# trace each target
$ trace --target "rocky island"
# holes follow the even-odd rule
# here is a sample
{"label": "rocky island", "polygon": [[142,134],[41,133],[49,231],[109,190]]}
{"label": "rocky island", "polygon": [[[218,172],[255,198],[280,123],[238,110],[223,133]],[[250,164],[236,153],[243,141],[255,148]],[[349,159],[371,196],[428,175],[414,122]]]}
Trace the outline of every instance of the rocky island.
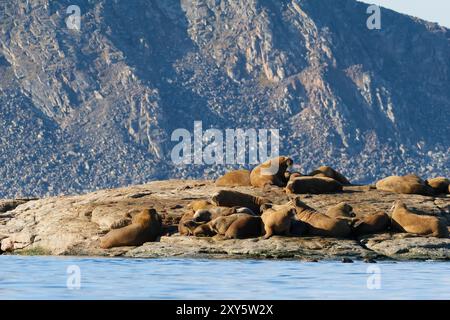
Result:
{"label": "rocky island", "polygon": [[[413,234],[387,232],[346,239],[307,236],[297,237],[274,236],[269,239],[258,238],[246,239],[225,239],[221,236],[207,237],[179,236],[177,224],[193,200],[210,199],[211,195],[220,190],[234,190],[266,198],[275,203],[284,203],[290,199],[283,189],[275,186],[259,188],[249,186],[219,187],[211,180],[165,180],[115,189],[106,189],[82,195],[49,197],[41,199],[0,200],[0,233],[1,249],[3,254],[98,256],[116,256],[146,258],[166,257],[295,259],[308,261],[323,260],[339,260],[348,261],[353,259],[370,261],[384,259],[407,260],[450,260],[450,239],[418,236]],[[440,217],[450,225],[450,195],[430,196],[411,194],[399,194],[377,190],[373,185],[359,186],[344,186],[342,192],[322,194],[300,194],[301,200],[320,212],[325,212],[327,208],[341,202],[349,203],[357,214],[364,215],[382,211],[390,215],[393,202],[400,199],[410,208]],[[99,245],[101,237],[109,231],[112,224],[119,220],[127,213],[131,214],[152,207],[162,216],[163,234],[154,242],[146,242],[142,246],[101,249]]]}

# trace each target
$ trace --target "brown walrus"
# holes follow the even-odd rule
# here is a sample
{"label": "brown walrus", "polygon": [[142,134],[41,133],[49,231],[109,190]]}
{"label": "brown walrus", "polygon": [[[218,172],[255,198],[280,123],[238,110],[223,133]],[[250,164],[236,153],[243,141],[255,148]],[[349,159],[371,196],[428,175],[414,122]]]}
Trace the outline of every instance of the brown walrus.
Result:
{"label": "brown walrus", "polygon": [[355,220],[351,227],[352,229],[352,233],[356,236],[360,236],[370,234],[378,233],[386,231],[389,227],[391,223],[390,217],[384,211],[379,213],[369,214],[356,219]]}
{"label": "brown walrus", "polygon": [[376,188],[379,190],[397,193],[404,194],[413,194],[426,195],[430,196],[434,195],[434,190],[429,186],[420,177],[410,174],[412,175],[398,176],[390,176],[380,180],[376,184]]}
{"label": "brown walrus", "polygon": [[121,246],[139,246],[146,242],[154,241],[162,234],[162,222],[161,218],[155,209],[144,209],[133,217],[131,224],[122,228],[110,230],[101,240],[100,247],[106,249]]}
{"label": "brown walrus", "polygon": [[289,181],[294,179],[298,177],[305,176],[299,172],[292,172],[286,171],[285,173],[285,177],[286,181],[288,181],[289,183]]}
{"label": "brown walrus", "polygon": [[290,157],[281,156],[266,161],[263,163],[255,167],[251,172],[250,177],[251,185],[257,187],[263,187],[267,185],[273,185],[281,187],[285,187],[287,182],[285,175],[287,168],[293,164],[293,160]]}
{"label": "brown walrus", "polygon": [[188,236],[193,234],[194,226],[192,225],[190,225],[186,222],[193,221],[194,212],[190,211],[185,213],[184,213],[180,220],[178,224],[178,230],[181,236],[182,235]]}
{"label": "brown walrus", "polygon": [[256,214],[260,215],[260,208],[262,204],[270,202],[264,198],[243,193],[235,191],[227,190],[221,190],[214,194],[211,199],[213,203],[217,206],[234,207],[244,207],[248,208]]}
{"label": "brown walrus", "polygon": [[264,239],[268,239],[273,235],[281,235],[290,236],[291,222],[296,214],[296,210],[290,205],[286,205],[284,206],[279,206],[277,210],[270,208],[264,211],[261,216],[262,220],[264,224],[264,228],[265,232]]}
{"label": "brown walrus", "polygon": [[307,224],[307,228],[306,235],[321,236],[343,238],[350,236],[351,232],[350,227],[346,221],[332,218],[324,214],[320,213],[314,209],[310,207],[303,202],[298,197],[292,200],[291,200],[296,210],[296,218],[301,221]]}
{"label": "brown walrus", "polygon": [[215,181],[215,185],[218,186],[251,186],[250,177],[250,171],[248,170],[234,170],[226,173]]}
{"label": "brown walrus", "polygon": [[326,215],[330,217],[335,218],[343,217],[348,218],[355,217],[355,213],[353,211],[353,207],[348,204],[344,202],[341,202],[336,205],[332,206],[327,209]]}
{"label": "brown walrus", "polygon": [[343,185],[351,185],[350,181],[343,175],[339,172],[328,166],[321,166],[313,171],[308,175],[311,176],[326,177],[331,178],[339,182]]}
{"label": "brown walrus", "polygon": [[210,229],[214,231],[216,233],[220,235],[225,235],[226,232],[231,225],[234,221],[241,217],[246,216],[246,214],[244,213],[238,213],[227,216],[224,216],[218,217],[208,223]]}
{"label": "brown walrus", "polygon": [[444,177],[435,177],[437,178],[433,178],[429,179],[426,181],[429,186],[434,189],[435,194],[445,194],[449,192],[450,184],[450,180]]}
{"label": "brown walrus", "polygon": [[209,223],[205,223],[198,226],[194,229],[193,234],[196,237],[211,237],[215,235],[216,233],[211,227]]}
{"label": "brown walrus", "polygon": [[207,200],[195,200],[190,203],[189,202],[188,208],[195,212],[202,209],[207,209],[217,207],[209,201]]}
{"label": "brown walrus", "polygon": [[402,232],[412,233],[420,235],[431,236],[441,238],[449,238],[449,233],[446,223],[442,220],[435,216],[427,215],[422,215],[416,214],[409,210],[402,201],[398,200],[394,204],[392,208],[392,224],[394,228]]}
{"label": "brown walrus", "polygon": [[[182,222],[183,227],[182,228],[184,229],[184,233],[183,234],[179,233],[182,235],[190,236],[194,235],[195,237],[196,233],[196,229],[198,234],[198,228],[207,224],[204,222],[199,222],[192,220],[187,220]],[[181,222],[179,225],[179,229],[180,227],[180,226]]]}
{"label": "brown walrus", "polygon": [[229,227],[225,234],[225,239],[242,239],[259,237],[262,235],[263,225],[261,218],[262,217],[256,216],[245,215],[237,218]]}
{"label": "brown walrus", "polygon": [[297,237],[305,235],[308,227],[306,223],[295,218],[291,220],[290,235],[293,236],[297,236]]}
{"label": "brown walrus", "polygon": [[221,206],[219,207],[213,207],[215,208],[197,210],[193,216],[193,220],[197,222],[208,222],[218,217],[222,216],[226,216],[237,213],[246,213],[251,215],[255,215],[255,213],[249,209],[244,207],[225,207]]}
{"label": "brown walrus", "polygon": [[315,194],[330,193],[342,191],[343,188],[341,183],[331,178],[325,177],[318,177],[302,176],[289,181],[286,187],[286,193],[303,194],[308,193]]}

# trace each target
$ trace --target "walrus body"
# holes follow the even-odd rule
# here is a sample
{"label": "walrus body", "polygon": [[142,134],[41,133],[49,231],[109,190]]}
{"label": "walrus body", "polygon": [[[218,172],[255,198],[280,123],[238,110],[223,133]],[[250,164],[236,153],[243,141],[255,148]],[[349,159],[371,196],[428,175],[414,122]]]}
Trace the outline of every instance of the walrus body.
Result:
{"label": "walrus body", "polygon": [[292,172],[286,171],[285,176],[287,182],[288,182],[295,179],[296,178],[303,176],[305,176],[299,172]]}
{"label": "walrus body", "polygon": [[257,217],[248,215],[244,215],[246,216],[239,217],[231,224],[225,234],[225,239],[238,239],[253,238],[258,237],[262,235],[263,225],[261,217]]}
{"label": "walrus body", "polygon": [[188,222],[193,221],[194,212],[191,211],[184,213],[180,220],[178,226],[178,230],[181,236],[182,235],[188,236],[193,234],[194,228],[195,228],[199,225],[193,225],[188,223]]}
{"label": "walrus body", "polygon": [[[250,181],[252,186],[259,187],[263,187],[267,185],[273,185],[281,187],[285,187],[287,182],[285,174],[287,168],[293,164],[293,160],[287,157],[282,156],[272,159],[268,160],[254,168],[251,172],[250,177]],[[277,169],[274,173],[272,169]]]}
{"label": "walrus body", "polygon": [[286,205],[276,210],[270,208],[263,212],[261,216],[264,226],[265,233],[264,238],[267,239],[274,235],[284,235],[289,236],[291,228],[291,222],[297,211],[292,206]]}
{"label": "walrus body", "polygon": [[297,237],[305,235],[308,227],[306,223],[302,221],[295,218],[291,220],[290,233],[291,236],[295,236]]}
{"label": "walrus body", "polygon": [[215,232],[220,235],[225,235],[225,234],[233,222],[237,220],[238,218],[246,216],[246,214],[240,213],[236,213],[238,214],[234,214],[227,216],[222,216],[215,219],[209,222],[210,228]]}
{"label": "walrus body", "polygon": [[260,215],[260,208],[262,204],[270,202],[267,199],[235,191],[225,190],[221,190],[213,195],[211,199],[213,203],[217,206],[234,207],[244,207],[248,208],[256,214]]}
{"label": "walrus body", "polygon": [[154,241],[161,235],[162,229],[162,221],[155,209],[145,209],[134,216],[131,224],[122,228],[110,230],[101,240],[100,247],[106,249],[121,246],[139,246],[146,242]]}
{"label": "walrus body", "polygon": [[392,217],[392,223],[394,227],[400,231],[410,233],[427,236],[431,236],[441,238],[449,238],[449,232],[445,222],[437,217],[428,215],[422,215],[416,214],[409,210],[402,201],[396,201],[393,206]]}
{"label": "walrus body", "polygon": [[352,233],[356,236],[360,236],[370,234],[378,233],[386,231],[389,228],[391,219],[386,213],[382,212],[367,215],[360,218],[356,219],[355,223],[352,226]]}
{"label": "walrus body", "polygon": [[234,186],[251,186],[250,177],[250,171],[248,170],[234,170],[226,173],[222,176],[217,179],[215,183],[216,186],[225,186],[229,187]]}
{"label": "walrus body", "polygon": [[307,224],[307,228],[306,235],[319,236],[331,237],[344,238],[350,236],[351,231],[350,227],[346,221],[332,218],[324,214],[320,213],[314,209],[310,207],[303,202],[297,198],[293,200],[293,204],[296,210],[296,218],[301,221]]}
{"label": "walrus body", "polygon": [[236,213],[236,208],[234,207],[213,207],[215,208],[203,209],[197,210],[194,214],[193,219],[194,221],[201,222],[208,222],[220,216],[224,216]]}
{"label": "walrus body", "polygon": [[331,178],[337,181],[343,185],[351,185],[350,181],[343,175],[339,172],[328,166],[320,166],[320,167],[316,169],[309,174],[309,176],[326,177]]}
{"label": "walrus body", "polygon": [[329,193],[342,191],[343,188],[341,183],[331,178],[325,177],[316,177],[304,176],[293,179],[289,182],[286,187],[286,192],[296,194],[304,194],[308,193],[315,194]]}
{"label": "walrus body", "polygon": [[203,209],[196,211],[193,217],[193,220],[199,222],[208,222],[218,217],[222,216],[226,216],[238,213],[244,213],[252,215],[255,215],[255,213],[249,209],[244,207],[227,207],[219,206],[221,207],[216,207],[208,209]]}
{"label": "walrus body", "polygon": [[198,226],[194,229],[193,234],[196,237],[211,237],[215,235],[217,233],[210,227],[212,226],[208,223],[206,223]]}
{"label": "walrus body", "polygon": [[442,177],[437,177],[435,178],[429,179],[426,181],[429,186],[434,189],[435,194],[445,194],[449,192],[450,184],[450,180],[446,178]]}
{"label": "walrus body", "polygon": [[193,200],[188,206],[188,208],[195,212],[202,209],[208,209],[216,207],[216,206],[209,201],[207,200]]}
{"label": "walrus body", "polygon": [[405,176],[390,176],[378,181],[376,184],[376,188],[379,190],[397,193],[402,194],[415,194],[432,196],[434,194],[434,190],[429,186],[419,177],[415,175],[407,175]]}
{"label": "walrus body", "polygon": [[341,202],[334,206],[328,208],[326,214],[328,216],[334,218],[338,218],[343,217],[348,218],[355,217],[352,206],[344,202]]}

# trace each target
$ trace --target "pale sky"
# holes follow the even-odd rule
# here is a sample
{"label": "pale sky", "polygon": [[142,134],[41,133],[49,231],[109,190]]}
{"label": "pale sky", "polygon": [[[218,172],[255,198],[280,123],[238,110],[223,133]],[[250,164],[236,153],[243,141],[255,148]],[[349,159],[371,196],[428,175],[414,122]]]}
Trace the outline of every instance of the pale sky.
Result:
{"label": "pale sky", "polygon": [[417,17],[432,22],[436,22],[445,27],[450,28],[450,0],[359,0],[357,1],[379,5],[382,7],[388,8],[398,12]]}

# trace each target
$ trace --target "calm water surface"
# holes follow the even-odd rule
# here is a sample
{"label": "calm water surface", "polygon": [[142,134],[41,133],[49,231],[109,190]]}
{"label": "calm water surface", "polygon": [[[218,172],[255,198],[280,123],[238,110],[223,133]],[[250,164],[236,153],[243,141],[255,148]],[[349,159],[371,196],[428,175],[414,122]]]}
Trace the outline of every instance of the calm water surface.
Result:
{"label": "calm water surface", "polygon": [[[62,257],[23,257],[2,255],[0,259],[0,299],[450,299],[450,262],[380,262],[376,264],[368,264],[360,262],[346,264],[338,262],[317,262],[245,260],[160,259],[92,258]],[[68,289],[68,283],[77,285],[73,274],[67,272],[80,269],[80,289]]]}

